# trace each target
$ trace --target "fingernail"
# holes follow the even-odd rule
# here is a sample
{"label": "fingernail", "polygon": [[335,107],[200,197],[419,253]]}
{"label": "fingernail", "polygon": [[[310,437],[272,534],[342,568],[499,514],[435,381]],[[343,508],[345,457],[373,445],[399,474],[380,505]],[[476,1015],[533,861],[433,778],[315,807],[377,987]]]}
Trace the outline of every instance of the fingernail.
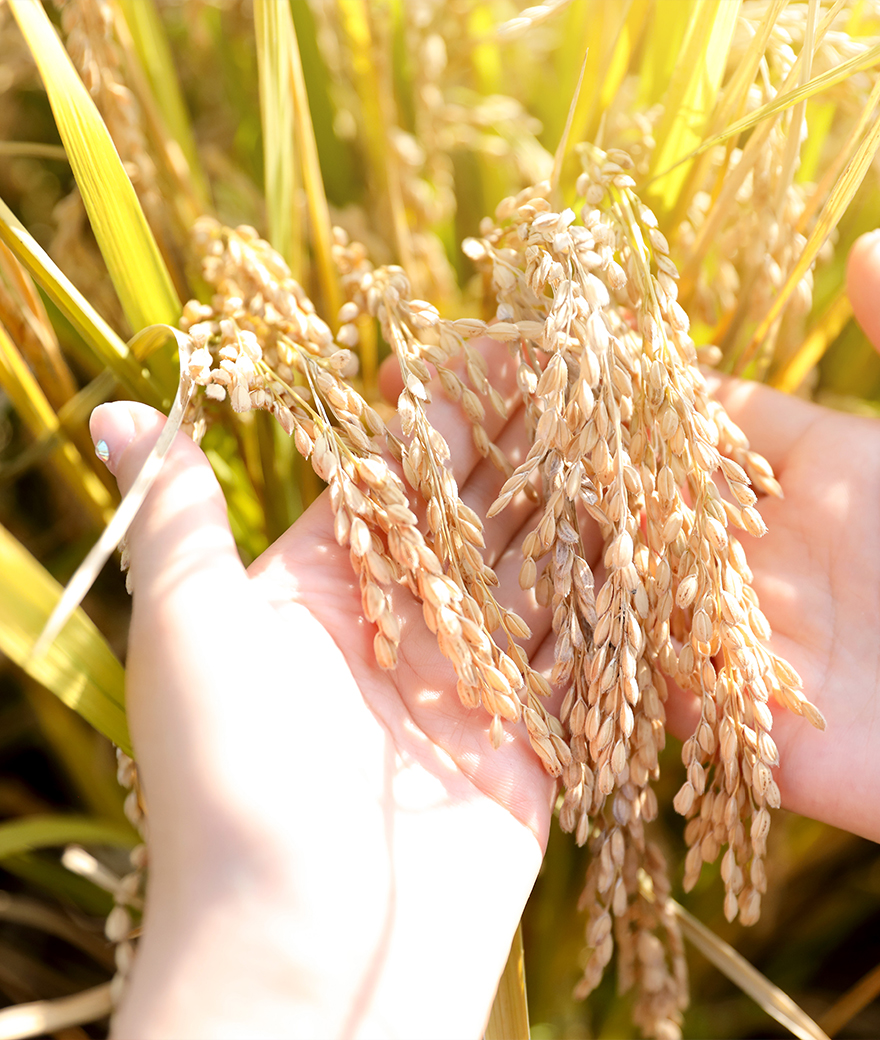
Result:
{"label": "fingernail", "polygon": [[113,402],[98,406],[92,413],[90,420],[90,433],[94,444],[97,457],[106,464],[109,470],[115,475],[118,462],[134,435],[135,428],[132,416],[124,402]]}

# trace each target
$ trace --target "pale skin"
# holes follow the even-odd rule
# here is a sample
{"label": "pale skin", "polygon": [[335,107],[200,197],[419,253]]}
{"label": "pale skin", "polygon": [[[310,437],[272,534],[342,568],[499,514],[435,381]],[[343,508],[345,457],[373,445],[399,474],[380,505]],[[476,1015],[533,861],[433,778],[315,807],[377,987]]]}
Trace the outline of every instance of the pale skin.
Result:
{"label": "pale skin", "polygon": [[[511,940],[545,851],[555,789],[517,726],[495,752],[488,741],[488,716],[459,705],[452,670],[422,622],[420,606],[402,592],[394,597],[404,629],[398,670],[378,670],[348,556],[334,541],[330,505],[324,497],[246,571],[229,531],[225,502],[204,454],[180,435],[130,534],[134,595],[127,687],[130,727],[149,807],[151,869],[143,939],[113,1031],[120,1038],[307,1037],[479,1037]],[[759,503],[770,531],[761,541],[744,537],[761,605],[774,630],[772,647],[796,667],[829,725],[825,735],[778,709],[773,732],[783,762],[776,774],[785,807],[878,840],[880,831],[880,689],[880,542],[880,423],[828,411],[755,385],[724,382],[717,394],[779,475],[786,498]],[[121,490],[127,490],[161,429],[163,417],[145,406],[117,403],[95,410],[92,437],[105,440]],[[526,506],[509,509],[487,525],[488,556],[501,577],[501,596],[526,615],[535,633],[527,648],[539,668],[552,659],[547,624],[518,591],[516,558],[529,518]],[[431,418],[448,438],[465,502],[486,509],[502,478],[476,455],[456,409],[437,394]],[[856,315],[875,345],[880,346],[880,235],[859,241],[850,260],[849,289]],[[669,701],[670,729],[687,737],[696,705],[678,692]],[[517,443],[515,414],[507,429],[499,418],[488,432],[511,451]],[[491,356],[512,392],[512,376],[498,347]]]}

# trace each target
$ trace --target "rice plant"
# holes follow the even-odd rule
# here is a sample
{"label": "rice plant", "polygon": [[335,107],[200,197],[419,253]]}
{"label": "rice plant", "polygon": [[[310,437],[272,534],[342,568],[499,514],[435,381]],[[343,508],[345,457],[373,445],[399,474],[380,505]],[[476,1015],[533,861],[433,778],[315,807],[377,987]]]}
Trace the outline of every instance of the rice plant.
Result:
{"label": "rice plant", "polygon": [[[783,492],[772,469],[712,393],[708,367],[875,415],[880,364],[855,328],[842,274],[850,244],[878,222],[880,5],[861,0],[556,0],[523,9],[508,0],[188,0],[0,0],[0,365],[4,410],[0,643],[12,692],[5,714],[64,776],[67,793],[0,782],[0,865],[14,881],[0,915],[73,942],[91,962],[65,955],[57,978],[41,970],[58,952],[24,940],[0,986],[12,1007],[0,1012],[0,1036],[34,1036],[106,1018],[135,952],[148,850],[138,834],[146,813],[124,715],[125,595],[112,565],[78,607],[125,530],[177,429],[203,445],[223,486],[241,556],[253,560],[322,492],[331,498],[337,542],[349,550],[379,666],[394,669],[401,639],[394,590],[416,597],[467,707],[483,713],[492,745],[502,750],[509,727],[525,726],[535,755],[559,784],[557,833],[523,925],[530,1008],[517,938],[486,1035],[559,1036],[767,1035],[767,1013],[796,1036],[833,1036],[877,994],[876,972],[835,1003],[860,972],[804,1001],[824,948],[858,931],[880,904],[875,854],[858,840],[785,814],[770,830],[780,802],[770,700],[821,730],[825,721],[792,665],[766,648],[771,632],[752,584],[748,544],[766,532],[760,503]],[[141,482],[122,503],[87,434],[90,409],[113,396],[147,402],[170,414],[165,435]],[[532,515],[518,570],[522,599],[551,618],[555,659],[545,673],[528,658],[529,623],[501,595],[483,534],[508,509]],[[475,452],[499,471],[498,496],[479,513],[463,501],[429,406],[440,395],[459,403]],[[783,954],[784,928],[837,870],[863,892]],[[512,410],[485,350],[512,363],[528,451],[511,457],[492,437]],[[682,747],[666,735],[667,684],[693,692],[700,715]],[[85,918],[64,925],[57,900],[105,922],[113,964]],[[379,364],[394,366],[402,389],[391,405],[379,394]],[[776,986],[734,951],[729,941],[779,977]]]}

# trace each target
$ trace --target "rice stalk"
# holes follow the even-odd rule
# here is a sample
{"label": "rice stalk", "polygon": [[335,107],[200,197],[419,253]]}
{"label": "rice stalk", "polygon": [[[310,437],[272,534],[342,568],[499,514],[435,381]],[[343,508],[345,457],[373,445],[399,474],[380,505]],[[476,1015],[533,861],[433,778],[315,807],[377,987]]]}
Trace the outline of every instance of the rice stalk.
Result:
{"label": "rice stalk", "polygon": [[52,104],[58,126],[94,230],[121,302],[133,328],[139,329],[151,324],[175,322],[180,312],[180,303],[128,178],[125,173],[107,130],[41,5],[23,0],[8,1],[35,58]]}
{"label": "rice stalk", "polygon": [[[813,309],[813,270],[833,256],[832,239],[875,160],[879,123],[870,121],[878,90],[861,75],[879,61],[874,24],[844,6],[713,2],[603,4],[594,27],[579,6],[547,2],[516,13],[499,6],[325,4],[314,12],[341,126],[356,136],[368,168],[362,194],[330,212],[293,21],[286,5],[255,5],[267,206],[267,231],[208,212],[198,156],[173,86],[164,98],[158,80],[171,63],[150,59],[148,40],[164,38],[154,10],[118,0],[127,22],[84,30],[76,18],[109,10],[91,1],[67,7],[68,44],[88,80],[88,53],[115,86],[140,97],[145,120],[110,98],[102,108],[121,160],[39,7],[12,0],[42,70],[93,223],[136,338],[127,348],[62,277],[6,209],[0,214],[3,239],[87,340],[89,356],[108,363],[141,400],[170,396],[168,333],[150,334],[149,322],[178,323],[179,394],[165,440],[181,425],[204,443],[228,494],[235,533],[251,553],[286,526],[312,492],[283,485],[294,451],[328,487],[337,541],[348,548],[380,667],[395,667],[401,633],[389,593],[399,584],[410,590],[456,675],[461,702],[484,711],[492,744],[503,744],[505,726],[524,721],[536,754],[562,785],[559,821],[589,853],[581,901],[587,937],[578,996],[594,991],[615,952],[620,989],[634,993],[634,1020],[646,1035],[675,1038],[688,997],[680,916],[667,900],[671,885],[656,837],[667,679],[691,690],[700,701],[701,720],[682,750],[685,777],[672,806],[686,818],[685,888],[695,887],[703,864],[720,858],[726,917],[755,922],[765,890],[769,811],[778,805],[769,697],[821,728],[823,721],[790,666],[772,653],[740,536],[764,533],[756,497],[780,492],[774,473],[707,391],[697,360],[757,361],[787,388],[800,383],[849,316],[842,295]],[[519,583],[552,618],[556,657],[549,677],[534,671],[523,647],[529,625],[503,602],[483,551],[485,524],[524,497],[536,507],[523,547]],[[571,30],[562,78],[585,74],[552,157],[527,106],[503,93],[507,63],[548,55],[559,28]],[[44,595],[22,622],[22,590],[0,589],[1,633],[36,678],[73,700],[57,654],[69,652],[71,625],[43,659],[27,655],[53,596],[37,564],[12,546],[10,575],[43,582]],[[467,507],[450,472],[449,446],[431,424],[430,399],[439,392],[459,401],[476,450],[504,474],[499,496],[483,516]],[[506,343],[516,364],[529,450],[510,460],[487,434],[486,409],[507,413],[476,339]],[[36,438],[30,459],[65,444],[60,400],[36,406],[41,377],[24,368],[22,346],[7,381]],[[130,963],[145,852],[128,875],[107,882],[116,902],[106,927],[117,947],[118,989]],[[83,713],[127,748],[115,660],[103,685],[73,663]],[[35,369],[58,354],[32,293],[21,280],[15,333]],[[396,407],[402,432],[393,434],[374,396],[379,335],[404,383]],[[262,218],[240,157],[204,163],[223,191]],[[174,232],[159,256],[122,164],[136,167],[151,225],[179,228],[181,213],[201,211],[189,241]],[[134,763],[122,756],[128,818],[139,825],[145,812]],[[289,224],[300,177],[309,211],[312,257]],[[493,217],[468,212],[467,183],[481,186]],[[453,258],[464,214],[474,221],[462,245],[478,276]],[[119,246],[131,237],[139,254],[130,271],[119,271]],[[73,852],[65,860],[93,881],[101,871]],[[562,125],[563,107],[552,97],[534,101]],[[78,137],[61,82],[89,129]],[[93,186],[96,176],[114,178],[109,206]],[[96,572],[92,562],[65,602],[74,603]],[[554,685],[565,695],[558,717],[546,707]],[[594,573],[588,546],[598,530],[601,566]],[[803,181],[806,146],[819,183]],[[168,271],[189,299],[180,313]],[[86,487],[87,474],[75,468],[68,481]]]}

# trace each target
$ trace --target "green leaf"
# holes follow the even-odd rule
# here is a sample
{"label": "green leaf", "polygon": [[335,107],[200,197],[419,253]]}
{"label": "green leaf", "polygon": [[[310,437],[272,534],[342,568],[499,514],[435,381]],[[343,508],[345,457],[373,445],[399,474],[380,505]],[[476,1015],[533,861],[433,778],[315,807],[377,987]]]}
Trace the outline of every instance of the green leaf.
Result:
{"label": "green leaf", "polygon": [[176,323],[181,311],[181,305],[137,198],[105,124],[40,3],[29,0],[9,0],[10,6],[34,58],[47,91],[52,110],[97,241],[128,320],[135,331],[155,323]]}
{"label": "green leaf", "polygon": [[162,394],[151,377],[120,337],[107,323],[39,245],[4,202],[0,198],[0,238],[82,337],[98,363],[109,368],[129,391],[140,400],[158,407],[162,402]]}
{"label": "green leaf", "polygon": [[124,710],[124,672],[122,666],[94,624],[81,609],[77,610],[64,630],[44,655],[38,658],[31,655],[34,645],[61,593],[61,586],[4,527],[0,526],[0,650],[128,754],[132,754]]}
{"label": "green leaf", "polygon": [[45,847],[62,846],[73,843],[87,845],[110,845],[125,848],[133,847],[141,840],[131,826],[87,816],[58,814],[39,814],[0,822],[0,860]]}

